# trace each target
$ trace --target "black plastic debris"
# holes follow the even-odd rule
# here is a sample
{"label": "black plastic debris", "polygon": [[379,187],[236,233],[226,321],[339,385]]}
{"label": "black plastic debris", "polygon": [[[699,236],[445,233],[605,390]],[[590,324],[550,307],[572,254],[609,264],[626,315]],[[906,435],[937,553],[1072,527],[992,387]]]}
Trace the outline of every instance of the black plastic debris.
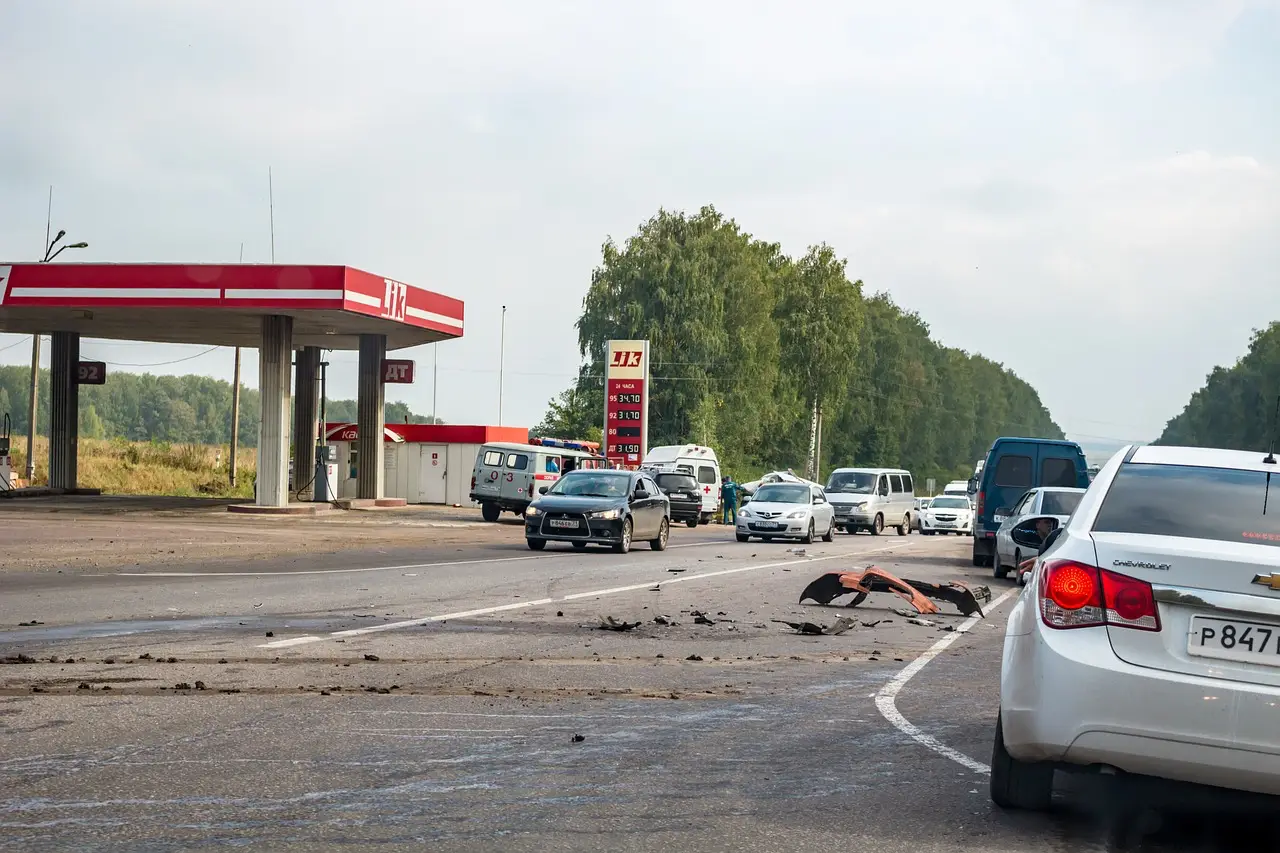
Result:
{"label": "black plastic debris", "polygon": [[369,661],[375,662],[380,660],[380,657],[374,654],[364,654],[364,660]]}
{"label": "black plastic debris", "polygon": [[857,625],[856,621],[847,617],[838,617],[829,627],[810,622],[792,622],[785,620],[775,619],[771,621],[789,626],[798,634],[809,635],[820,635],[833,636],[845,633]]}
{"label": "black plastic debris", "polygon": [[623,632],[630,631],[638,627],[642,623],[636,622],[617,621],[613,616],[601,617],[598,629],[619,632]]}
{"label": "black plastic debris", "polygon": [[715,621],[709,617],[702,611],[695,610],[690,613],[695,624],[708,625],[714,625]]}

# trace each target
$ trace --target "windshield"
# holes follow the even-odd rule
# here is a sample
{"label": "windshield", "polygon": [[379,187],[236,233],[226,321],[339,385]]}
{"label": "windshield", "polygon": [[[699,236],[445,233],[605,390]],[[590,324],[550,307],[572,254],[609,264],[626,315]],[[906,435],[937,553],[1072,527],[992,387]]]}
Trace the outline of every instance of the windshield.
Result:
{"label": "windshield", "polygon": [[571,472],[560,478],[548,491],[549,495],[611,497],[623,498],[627,496],[631,474],[624,472],[582,471],[580,472]]}
{"label": "windshield", "polygon": [[787,484],[769,484],[759,488],[753,500],[764,503],[785,503],[806,504],[810,503],[810,492],[808,486]]}
{"label": "windshield", "polygon": [[967,498],[945,496],[941,496],[934,499],[929,506],[930,509],[937,509],[941,508],[952,509],[970,509],[970,504]]}
{"label": "windshield", "polygon": [[693,477],[682,474],[660,474],[655,478],[659,487],[664,491],[696,491],[698,486]]}
{"label": "windshield", "polygon": [[825,488],[828,493],[840,493],[871,494],[878,475],[865,472],[836,472],[831,475]]}
{"label": "windshield", "polygon": [[1049,515],[1070,516],[1075,510],[1083,496],[1083,492],[1044,492],[1042,496],[1041,509],[1041,514]]}
{"label": "windshield", "polygon": [[1235,469],[1131,463],[1121,467],[1101,506],[1093,527],[1094,532],[1131,533],[1280,546],[1280,475],[1268,475],[1262,472]]}

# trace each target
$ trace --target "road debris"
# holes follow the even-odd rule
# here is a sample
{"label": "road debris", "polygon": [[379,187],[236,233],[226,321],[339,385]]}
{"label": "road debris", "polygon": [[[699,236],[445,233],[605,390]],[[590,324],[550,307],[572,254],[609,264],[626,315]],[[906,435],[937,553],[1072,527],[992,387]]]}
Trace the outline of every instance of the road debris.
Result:
{"label": "road debris", "polygon": [[693,661],[698,662],[703,661],[702,656],[695,654],[691,654],[684,660],[689,661]]}
{"label": "road debris", "polygon": [[571,741],[573,743],[580,743],[585,740],[585,736],[576,733],[572,736]]}
{"label": "road debris", "polygon": [[379,656],[375,654],[366,654],[363,656],[366,661],[376,662],[380,660]]}
{"label": "road debris", "polygon": [[693,610],[690,615],[691,615],[695,624],[706,625],[714,625],[716,621],[708,617],[704,612],[697,610]]}
{"label": "road debris", "polygon": [[925,627],[935,627],[938,623],[922,618],[908,618],[907,623]]}
{"label": "road debris", "polygon": [[798,557],[806,556],[807,550],[804,548],[788,548],[786,552]]}
{"label": "road debris", "polygon": [[667,573],[682,573],[688,570],[684,568],[669,568]]}
{"label": "road debris", "polygon": [[31,620],[31,621],[19,623],[18,627],[31,627],[38,626],[46,624],[37,620]]}
{"label": "road debris", "polygon": [[598,627],[599,630],[606,630],[618,632],[623,632],[630,631],[640,626],[640,622],[633,622],[619,621],[611,616],[601,617]]}
{"label": "road debris", "polygon": [[788,625],[798,634],[809,635],[822,635],[833,636],[845,633],[857,625],[855,620],[843,616],[837,618],[829,627],[810,622],[802,622],[798,623],[774,618],[772,622]]}
{"label": "road debris", "polygon": [[899,578],[885,570],[871,565],[862,571],[832,572],[822,575],[807,586],[799,597],[801,603],[808,599],[827,606],[836,598],[852,592],[855,598],[846,606],[857,607],[871,592],[891,592],[908,602],[918,614],[935,614],[941,611],[930,597],[954,604],[962,615],[969,616],[975,613],[985,618],[979,600],[990,602],[992,596],[987,586],[969,587],[958,582],[937,583]]}

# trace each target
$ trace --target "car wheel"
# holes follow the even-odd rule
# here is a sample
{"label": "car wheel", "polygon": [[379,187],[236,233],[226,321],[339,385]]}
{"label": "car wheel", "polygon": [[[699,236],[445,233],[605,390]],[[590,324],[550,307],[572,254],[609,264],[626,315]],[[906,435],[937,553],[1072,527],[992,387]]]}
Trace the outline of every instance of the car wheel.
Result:
{"label": "car wheel", "polygon": [[1000,555],[998,547],[996,547],[992,558],[993,574],[995,578],[1002,579],[1006,577],[1009,571],[1008,567],[1004,565]]}
{"label": "car wheel", "polygon": [[823,541],[829,543],[834,541],[835,526],[833,521],[828,528],[827,532],[822,537]]}
{"label": "car wheel", "polygon": [[699,527],[697,517],[692,519],[688,519],[685,523],[688,528],[694,528]]}
{"label": "car wheel", "polygon": [[812,544],[815,537],[815,522],[811,517],[806,534],[799,539],[802,544]]}
{"label": "car wheel", "polygon": [[573,548],[577,550],[585,550],[587,547],[587,543],[582,541],[573,541],[572,544]]}
{"label": "car wheel", "polygon": [[877,514],[869,531],[873,535],[879,535],[883,532],[884,526],[884,519],[882,515]]}
{"label": "car wheel", "polygon": [[921,528],[921,534],[927,536],[931,536],[935,534],[935,531],[927,529]]}
{"label": "car wheel", "polygon": [[972,554],[972,565],[976,567],[982,567],[984,564],[984,557],[978,553],[976,542]]}
{"label": "car wheel", "polygon": [[542,539],[528,538],[527,541],[528,546],[531,550],[540,551],[545,549],[547,541]]}
{"label": "car wheel", "polygon": [[991,764],[990,795],[993,802],[1002,809],[1037,811],[1045,811],[1051,806],[1054,768],[1052,764],[1041,762],[1024,762],[1013,757],[1007,752],[1003,740],[1002,721],[998,715]]}
{"label": "car wheel", "polygon": [[497,522],[501,514],[501,511],[497,504],[490,502],[486,502],[481,505],[482,517],[486,522]]}
{"label": "car wheel", "polygon": [[910,533],[911,527],[910,517],[907,513],[903,518],[897,528],[897,534],[900,536],[905,536]]}
{"label": "car wheel", "polygon": [[736,533],[735,536],[737,541],[741,543],[749,542],[750,536],[746,534],[740,533]]}
{"label": "car wheel", "polygon": [[667,518],[663,518],[659,529],[658,536],[649,542],[651,550],[656,551],[662,551],[666,549],[669,536],[669,522]]}
{"label": "car wheel", "polygon": [[633,524],[631,518],[623,519],[621,531],[621,541],[613,546],[613,550],[617,553],[625,554],[629,552],[632,544]]}

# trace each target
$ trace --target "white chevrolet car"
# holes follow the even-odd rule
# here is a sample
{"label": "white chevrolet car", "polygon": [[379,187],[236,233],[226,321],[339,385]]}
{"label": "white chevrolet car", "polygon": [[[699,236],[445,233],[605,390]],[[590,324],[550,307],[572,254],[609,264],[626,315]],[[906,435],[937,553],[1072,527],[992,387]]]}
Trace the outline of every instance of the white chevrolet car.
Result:
{"label": "white chevrolet car", "polygon": [[953,533],[957,535],[973,535],[973,516],[971,504],[966,496],[941,495],[932,499],[920,515],[920,529],[922,534],[927,535]]}
{"label": "white chevrolet car", "polygon": [[802,482],[798,483],[781,482],[760,485],[749,504],[739,509],[736,518],[736,540],[745,543],[753,536],[769,541],[775,538],[792,538],[811,544],[818,535],[826,542],[833,542],[835,526],[834,511],[822,487],[815,483]]}
{"label": "white chevrolet car", "polygon": [[1035,517],[1020,523],[1016,536],[1039,557],[1007,624],[990,784],[992,801],[1005,808],[1041,809],[1049,806],[1055,770],[1117,771],[1280,796],[1280,466],[1270,454],[1197,448],[1125,447],[1104,466],[1065,525],[1051,531],[1038,550]]}

